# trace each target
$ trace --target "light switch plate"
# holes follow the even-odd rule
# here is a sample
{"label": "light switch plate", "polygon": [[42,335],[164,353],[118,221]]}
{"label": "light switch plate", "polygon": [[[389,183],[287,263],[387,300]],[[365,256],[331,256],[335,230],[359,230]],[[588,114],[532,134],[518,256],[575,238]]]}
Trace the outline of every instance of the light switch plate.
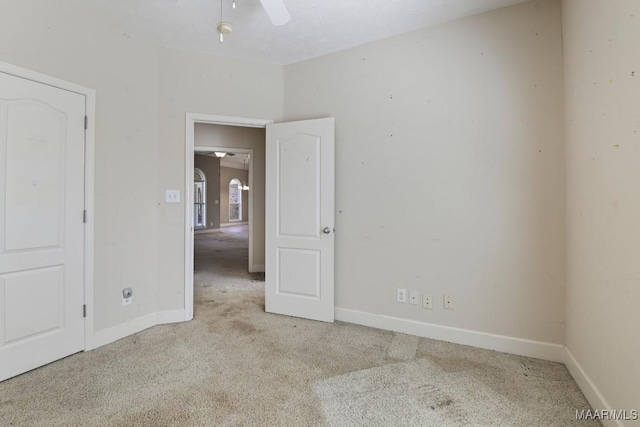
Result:
{"label": "light switch plate", "polygon": [[166,190],[166,203],[180,203],[180,190]]}
{"label": "light switch plate", "polygon": [[402,288],[397,288],[396,297],[396,301],[400,303],[406,303],[407,297],[407,290]]}

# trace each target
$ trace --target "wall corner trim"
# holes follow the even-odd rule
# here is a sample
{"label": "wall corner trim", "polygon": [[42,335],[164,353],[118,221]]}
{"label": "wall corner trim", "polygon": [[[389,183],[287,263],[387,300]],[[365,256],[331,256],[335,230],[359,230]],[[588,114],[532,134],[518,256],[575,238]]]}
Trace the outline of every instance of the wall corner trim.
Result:
{"label": "wall corner trim", "polygon": [[[603,409],[612,410],[612,408],[596,386],[575,358],[569,349],[570,348],[565,347],[565,365],[576,382],[589,403],[594,409]],[[601,422],[605,427],[624,427],[624,424],[619,420],[610,420],[602,419]]]}
{"label": "wall corner trim", "polygon": [[252,264],[248,271],[251,273],[260,273],[260,272],[264,273],[265,271],[265,265],[263,264]]}
{"label": "wall corner trim", "polygon": [[440,325],[359,311],[335,307],[335,319],[341,321],[387,330],[433,339],[518,355],[563,363],[565,359],[565,345],[530,340]]}

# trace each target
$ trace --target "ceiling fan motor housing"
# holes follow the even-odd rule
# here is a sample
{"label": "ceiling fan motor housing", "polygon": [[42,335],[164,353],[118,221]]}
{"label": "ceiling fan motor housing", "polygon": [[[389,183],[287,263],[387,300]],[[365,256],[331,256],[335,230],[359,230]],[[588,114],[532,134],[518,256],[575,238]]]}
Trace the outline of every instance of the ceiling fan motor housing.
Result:
{"label": "ceiling fan motor housing", "polygon": [[220,22],[217,27],[218,31],[223,34],[230,34],[233,30],[233,26],[231,23],[227,22]]}

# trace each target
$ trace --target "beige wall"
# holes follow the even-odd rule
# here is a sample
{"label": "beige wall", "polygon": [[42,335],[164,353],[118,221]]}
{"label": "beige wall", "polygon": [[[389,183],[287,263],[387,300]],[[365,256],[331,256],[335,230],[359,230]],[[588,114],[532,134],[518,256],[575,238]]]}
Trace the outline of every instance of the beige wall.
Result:
{"label": "beige wall", "polygon": [[[336,117],[336,307],[546,342],[564,343],[564,170],[561,14],[558,0],[531,2],[380,41],[285,67],[285,120],[332,116]],[[396,286],[433,294],[439,309],[429,310],[395,302]],[[442,294],[454,296],[455,311],[442,310]]]}
{"label": "beige wall", "polygon": [[563,4],[564,30],[567,173],[567,347],[611,407],[617,409],[640,409],[640,328],[640,226],[640,107],[640,65],[639,61],[640,31],[640,2],[633,0],[564,0]]}
{"label": "beige wall", "polygon": [[[155,312],[157,308],[157,256],[154,249],[158,243],[157,230],[157,167],[159,58],[157,50],[119,32],[108,32],[98,18],[85,11],[82,4],[60,0],[42,1],[14,1],[2,1],[2,10],[9,13],[0,13],[0,60],[96,89],[97,93],[95,165],[95,326],[98,330]],[[121,305],[121,289],[132,286],[134,293],[134,303],[126,308]]]}
{"label": "beige wall", "polygon": [[[265,154],[265,129],[205,124],[195,124],[195,146],[202,146],[249,149],[253,150],[252,162],[253,166],[253,184],[250,190],[253,194],[253,264],[260,269],[264,268],[265,252]],[[221,178],[221,186],[224,182]],[[245,196],[243,193],[243,202]]]}
{"label": "beige wall", "polygon": [[[0,18],[0,60],[96,89],[97,103],[95,170],[95,328],[100,331],[161,310],[181,310],[184,306],[184,220],[185,160],[185,112],[191,112],[277,119],[282,115],[282,67],[163,49],[139,41],[134,34],[125,34],[90,11],[88,2],[17,0],[3,0]],[[121,305],[121,289],[132,286],[134,293],[134,303],[126,307]],[[180,189],[181,204],[165,204],[166,189]]]}
{"label": "beige wall", "polygon": [[[160,48],[159,63],[160,75],[159,118],[159,169],[158,188],[159,196],[164,197],[164,191],[168,188],[185,188],[185,113],[189,112],[279,120],[282,114],[283,71],[281,67],[268,64],[214,57]],[[158,246],[158,306],[160,310],[182,309],[184,305],[184,204],[172,206],[163,204],[160,209],[157,233],[159,237]],[[264,237],[261,246],[257,240],[255,250],[263,252],[256,259],[264,258]]]}
{"label": "beige wall", "polygon": [[[202,170],[206,177],[206,229],[215,229],[220,228],[220,169],[220,159],[216,157],[195,154],[194,157],[194,167]],[[218,202],[216,205],[216,199]]]}
{"label": "beige wall", "polygon": [[[229,184],[232,179],[237,179],[241,182],[248,182],[248,171],[234,168],[225,167],[221,167],[220,176],[220,213],[221,223],[224,224],[229,223]],[[242,222],[248,222],[248,191],[242,191]]]}
{"label": "beige wall", "polygon": [[[336,305],[345,308],[547,342],[565,343],[565,253],[566,257],[566,345],[612,408],[633,408],[640,396],[637,334],[640,240],[635,222],[640,215],[637,157],[639,81],[638,57],[640,4],[634,0],[563,0],[565,80],[558,1],[535,1],[396,37],[286,67],[183,52],[153,46],[120,31],[89,11],[87,3],[62,0],[4,0],[0,17],[0,60],[97,89],[95,184],[95,326],[98,331],[162,310],[180,310],[184,302],[184,204],[164,204],[165,189],[185,189],[185,112],[192,112],[279,120],[334,116],[337,124],[336,169]],[[254,148],[256,199],[256,263],[264,258],[264,172],[264,130],[240,141],[226,134],[230,127],[197,125],[196,145],[218,145],[224,140],[239,148]],[[394,303],[394,289],[400,286],[434,294],[436,303],[445,292],[455,297],[455,311],[427,310]],[[119,294],[123,287],[134,287],[134,304],[122,308]],[[563,125],[566,129],[566,191],[565,160]]]}

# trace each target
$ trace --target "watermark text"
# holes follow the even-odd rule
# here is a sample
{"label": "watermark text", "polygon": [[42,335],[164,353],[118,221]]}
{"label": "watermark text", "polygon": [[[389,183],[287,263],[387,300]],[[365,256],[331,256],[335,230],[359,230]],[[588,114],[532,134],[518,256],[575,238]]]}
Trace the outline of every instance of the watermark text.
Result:
{"label": "watermark text", "polygon": [[619,420],[630,421],[639,419],[639,411],[636,409],[627,410],[603,409],[584,409],[580,410],[576,410],[576,420]]}

